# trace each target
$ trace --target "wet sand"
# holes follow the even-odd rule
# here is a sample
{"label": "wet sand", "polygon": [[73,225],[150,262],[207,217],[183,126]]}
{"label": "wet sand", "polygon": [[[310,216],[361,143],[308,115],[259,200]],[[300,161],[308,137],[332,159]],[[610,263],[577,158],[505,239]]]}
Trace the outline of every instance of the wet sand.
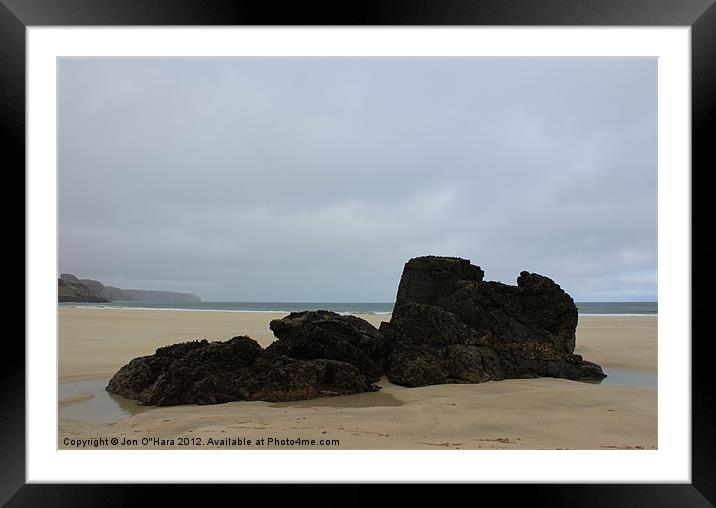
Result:
{"label": "wet sand", "polygon": [[577,346],[575,352],[581,355],[586,359],[606,367],[645,372],[657,372],[658,359],[657,350],[657,316],[580,316],[577,331]]}
{"label": "wet sand", "polygon": [[[582,383],[558,379],[510,380],[472,385],[443,385],[418,388],[399,387],[382,378],[379,392],[285,403],[239,402],[209,406],[184,406],[161,408],[140,408],[135,412],[122,400],[123,412],[118,418],[90,418],[89,403],[111,404],[111,400],[79,383],[96,379],[93,385],[97,390],[114,372],[134,357],[153,353],[157,347],[178,341],[194,339],[225,340],[236,335],[250,335],[264,347],[275,339],[268,328],[269,320],[282,317],[284,313],[167,311],[161,310],[60,308],[59,313],[59,382],[69,389],[74,383],[84,388],[60,394],[59,448],[76,448],[70,440],[103,437],[129,441],[118,448],[347,449],[652,449],[657,447],[657,392],[654,388]],[[656,316],[622,317],[580,316],[576,352],[604,367],[639,373],[655,373],[657,368],[657,320]],[[269,444],[269,440],[315,440],[315,444]],[[360,315],[377,326],[387,315]],[[322,445],[319,440],[339,441]]]}

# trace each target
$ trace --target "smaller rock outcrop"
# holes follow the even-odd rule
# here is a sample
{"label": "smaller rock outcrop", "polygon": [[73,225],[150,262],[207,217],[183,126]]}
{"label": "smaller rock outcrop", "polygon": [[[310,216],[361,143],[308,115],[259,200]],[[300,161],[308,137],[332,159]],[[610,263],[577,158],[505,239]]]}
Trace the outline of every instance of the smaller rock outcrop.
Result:
{"label": "smaller rock outcrop", "polygon": [[245,336],[239,336],[224,342],[209,342],[205,340],[175,344],[157,349],[154,355],[135,358],[116,373],[107,386],[107,391],[137,401],[143,405],[169,406],[183,404],[213,404],[241,400],[257,400],[273,402],[309,399],[322,396],[350,394],[376,390],[356,368],[348,363],[326,359],[301,360],[278,354],[269,354],[254,340]]}
{"label": "smaller rock outcrop", "polygon": [[294,312],[284,318],[271,321],[269,326],[278,340],[267,347],[266,353],[284,355],[296,359],[311,360],[320,358],[345,362],[358,368],[368,381],[373,382],[377,381],[383,373],[387,353],[382,336],[376,328],[363,319],[350,315],[341,315],[334,312],[320,310],[317,311]]}

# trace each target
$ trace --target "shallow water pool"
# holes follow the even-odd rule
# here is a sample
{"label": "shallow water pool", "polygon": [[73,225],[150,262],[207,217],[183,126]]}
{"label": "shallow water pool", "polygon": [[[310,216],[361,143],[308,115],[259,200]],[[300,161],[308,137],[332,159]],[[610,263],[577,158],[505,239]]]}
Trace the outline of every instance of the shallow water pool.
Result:
{"label": "shallow water pool", "polygon": [[608,368],[604,368],[603,370],[607,377],[598,384],[611,385],[626,386],[642,388],[648,388],[657,389],[657,373],[643,372],[625,370]]}
{"label": "shallow water pool", "polygon": [[120,421],[134,414],[148,410],[148,408],[139,405],[134,401],[110,394],[105,389],[109,380],[103,379],[92,379],[60,384],[58,389],[59,411],[59,416],[71,419],[96,423],[111,423]]}

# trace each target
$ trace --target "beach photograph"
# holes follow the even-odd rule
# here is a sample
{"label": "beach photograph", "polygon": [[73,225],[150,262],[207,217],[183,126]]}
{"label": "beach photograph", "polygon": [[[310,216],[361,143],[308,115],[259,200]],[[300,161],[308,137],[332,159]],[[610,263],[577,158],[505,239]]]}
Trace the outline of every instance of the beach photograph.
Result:
{"label": "beach photograph", "polygon": [[452,58],[448,57],[58,58],[57,448],[63,450],[505,450],[658,450],[657,58]]}

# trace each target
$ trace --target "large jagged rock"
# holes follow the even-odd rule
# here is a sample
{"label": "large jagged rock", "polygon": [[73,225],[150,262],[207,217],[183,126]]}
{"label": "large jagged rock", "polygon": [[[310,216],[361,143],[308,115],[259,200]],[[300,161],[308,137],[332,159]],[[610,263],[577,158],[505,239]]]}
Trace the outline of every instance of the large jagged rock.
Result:
{"label": "large jagged rock", "polygon": [[295,359],[311,360],[321,358],[346,362],[358,368],[368,381],[376,382],[384,372],[386,353],[383,337],[375,327],[366,321],[355,316],[338,314],[334,312],[321,310],[317,311],[294,312],[284,318],[270,321],[270,328],[278,340],[267,347],[267,354],[282,354]]}
{"label": "large jagged rock", "polygon": [[269,354],[254,340],[244,335],[224,342],[209,342],[205,340],[181,343],[159,348],[154,355],[135,358],[116,373],[107,386],[107,391],[137,401],[143,405],[169,406],[183,404],[214,404],[238,400],[285,401],[308,399],[324,396],[358,393],[377,389],[369,383],[356,367],[347,363],[328,359],[299,360],[278,354]]}
{"label": "large jagged rock", "polygon": [[461,258],[427,256],[412,259],[406,263],[390,323],[383,323],[380,328],[390,349],[387,367],[388,378],[396,384],[415,386],[443,383],[473,383],[511,378],[556,377],[585,380],[605,378],[601,367],[574,354],[577,310],[571,297],[549,278],[523,271],[517,279],[517,287],[485,280],[482,269]]}

